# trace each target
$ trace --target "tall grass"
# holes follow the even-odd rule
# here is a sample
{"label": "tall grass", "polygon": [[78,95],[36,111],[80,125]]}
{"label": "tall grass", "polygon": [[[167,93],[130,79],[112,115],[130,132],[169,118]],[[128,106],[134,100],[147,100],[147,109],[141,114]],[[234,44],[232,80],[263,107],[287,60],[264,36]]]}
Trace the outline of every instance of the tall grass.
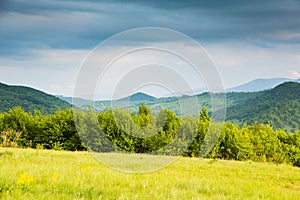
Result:
{"label": "tall grass", "polygon": [[19,149],[0,148],[0,199],[299,199],[300,195],[300,168],[284,165],[277,165],[265,163],[241,162],[233,161],[211,160],[191,158],[181,158],[171,165],[156,172],[143,174],[131,174],[119,172],[109,168],[100,163],[96,160],[87,152],[70,152],[47,150]]}

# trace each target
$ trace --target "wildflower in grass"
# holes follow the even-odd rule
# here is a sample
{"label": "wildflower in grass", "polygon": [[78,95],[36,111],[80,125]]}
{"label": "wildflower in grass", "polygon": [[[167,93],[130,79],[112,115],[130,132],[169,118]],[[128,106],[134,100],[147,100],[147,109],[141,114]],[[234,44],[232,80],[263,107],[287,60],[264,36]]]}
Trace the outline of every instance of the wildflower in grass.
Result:
{"label": "wildflower in grass", "polygon": [[54,173],[53,172],[52,177],[53,182],[57,182],[60,176],[58,173]]}
{"label": "wildflower in grass", "polygon": [[91,168],[91,166],[88,166],[84,168],[81,168],[81,172],[88,172]]}
{"label": "wildflower in grass", "polygon": [[28,174],[28,172],[25,172],[21,174],[16,183],[18,185],[22,187],[26,187],[30,186],[30,185],[33,181],[33,177]]}

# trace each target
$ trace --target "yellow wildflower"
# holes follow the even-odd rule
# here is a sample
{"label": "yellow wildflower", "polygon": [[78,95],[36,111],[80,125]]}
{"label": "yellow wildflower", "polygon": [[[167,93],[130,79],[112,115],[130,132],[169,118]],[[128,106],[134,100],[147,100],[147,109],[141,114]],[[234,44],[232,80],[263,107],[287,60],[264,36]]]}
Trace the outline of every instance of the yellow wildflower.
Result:
{"label": "yellow wildflower", "polygon": [[58,173],[53,173],[52,178],[53,182],[57,182],[60,176]]}
{"label": "yellow wildflower", "polygon": [[81,172],[88,172],[91,168],[91,166],[88,166],[84,168],[81,168]]}
{"label": "yellow wildflower", "polygon": [[25,187],[30,185],[33,181],[33,177],[28,174],[28,172],[25,172],[21,174],[16,183],[18,185]]}

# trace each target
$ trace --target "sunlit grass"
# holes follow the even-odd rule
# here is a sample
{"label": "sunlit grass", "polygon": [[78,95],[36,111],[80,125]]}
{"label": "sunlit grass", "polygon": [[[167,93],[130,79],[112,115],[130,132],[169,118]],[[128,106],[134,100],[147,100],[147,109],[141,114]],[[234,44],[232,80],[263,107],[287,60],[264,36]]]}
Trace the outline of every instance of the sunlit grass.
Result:
{"label": "sunlit grass", "polygon": [[[300,193],[300,168],[284,165],[277,165],[265,163],[241,162],[233,161],[211,160],[191,158],[181,158],[171,165],[158,171],[144,174],[129,174],[116,171],[100,163],[87,152],[71,152],[25,149],[8,149],[0,148],[0,199],[299,199]],[[24,184],[18,184],[19,179],[23,179]]]}

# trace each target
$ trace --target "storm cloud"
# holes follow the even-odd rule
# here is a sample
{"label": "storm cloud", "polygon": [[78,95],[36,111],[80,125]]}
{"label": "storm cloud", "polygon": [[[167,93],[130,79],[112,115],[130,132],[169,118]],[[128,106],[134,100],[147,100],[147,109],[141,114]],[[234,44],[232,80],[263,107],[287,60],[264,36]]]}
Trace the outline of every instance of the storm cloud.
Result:
{"label": "storm cloud", "polygon": [[13,0],[3,4],[2,13],[0,20],[0,54],[6,54],[16,49],[41,47],[58,48],[90,48],[113,34],[132,28],[147,26],[156,26],[174,29],[182,32],[202,42],[233,41],[241,40],[259,44],[262,43],[266,44],[300,42],[300,1],[287,0],[284,4],[280,1],[219,1],[215,0],[209,1],[183,1],[179,0],[171,1],[130,1],[94,1],[64,1],[52,0],[30,1],[17,1]]}
{"label": "storm cloud", "polygon": [[[15,82],[15,79],[10,79],[8,69],[12,66],[17,74],[18,67],[21,74],[17,77],[22,77],[25,68],[29,67],[39,69],[43,68],[49,72],[54,68],[62,71],[64,67],[69,71],[76,68],[88,53],[92,49],[104,40],[115,34],[132,28],[149,27],[162,27],[177,30],[191,37],[207,48],[224,74],[232,74],[231,70],[239,65],[240,69],[255,69],[265,67],[263,71],[270,71],[270,67],[278,66],[276,73],[267,76],[289,76],[284,71],[300,72],[299,64],[300,22],[300,1],[292,0],[287,0],[283,2],[278,0],[255,1],[248,1],[230,0],[226,1],[212,0],[208,1],[190,0],[185,1],[179,0],[168,1],[124,0],[78,0],[74,1],[66,0],[34,0],[30,1],[22,0],[6,0],[0,2],[0,71],[0,79],[7,82]],[[248,72],[248,76],[239,76],[234,84],[257,77],[257,73]],[[19,83],[26,82],[30,85],[36,85],[37,80],[31,81],[34,75],[29,76]],[[149,38],[145,34],[139,42],[146,42]],[[65,84],[70,86],[71,80]],[[269,55],[265,57],[260,54]],[[266,77],[266,74],[259,77]],[[288,49],[288,54],[284,51]]]}

